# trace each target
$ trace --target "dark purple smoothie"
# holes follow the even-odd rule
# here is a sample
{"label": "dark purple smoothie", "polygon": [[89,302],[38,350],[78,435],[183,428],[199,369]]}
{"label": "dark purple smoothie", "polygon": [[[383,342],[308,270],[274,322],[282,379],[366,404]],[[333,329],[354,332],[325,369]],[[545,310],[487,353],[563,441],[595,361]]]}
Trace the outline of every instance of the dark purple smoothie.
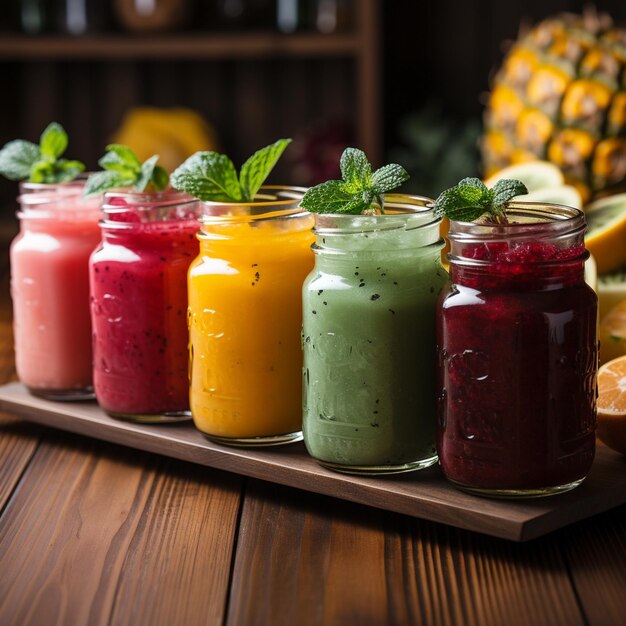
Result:
{"label": "dark purple smoothie", "polygon": [[595,445],[597,348],[596,331],[596,296],[583,280],[585,252],[581,242],[564,248],[547,241],[456,243],[450,267],[450,283],[441,295],[438,308],[437,335],[439,368],[438,449],[442,470],[449,479],[469,489],[513,495],[525,492],[557,491],[584,478],[593,462]]}

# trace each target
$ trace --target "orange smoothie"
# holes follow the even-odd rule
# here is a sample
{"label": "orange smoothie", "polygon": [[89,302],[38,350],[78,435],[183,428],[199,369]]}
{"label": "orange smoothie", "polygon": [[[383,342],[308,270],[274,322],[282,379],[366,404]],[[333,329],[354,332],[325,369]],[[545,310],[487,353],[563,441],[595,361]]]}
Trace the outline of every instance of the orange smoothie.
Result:
{"label": "orange smoothie", "polygon": [[312,269],[314,260],[311,249],[313,217],[298,208],[298,198],[285,197],[281,191],[274,191],[275,198],[248,205],[207,203],[200,235],[200,254],[190,267],[188,284],[189,300],[191,409],[196,427],[215,441],[239,445],[273,445],[301,439],[301,335],[302,315],[301,290],[304,279]]}

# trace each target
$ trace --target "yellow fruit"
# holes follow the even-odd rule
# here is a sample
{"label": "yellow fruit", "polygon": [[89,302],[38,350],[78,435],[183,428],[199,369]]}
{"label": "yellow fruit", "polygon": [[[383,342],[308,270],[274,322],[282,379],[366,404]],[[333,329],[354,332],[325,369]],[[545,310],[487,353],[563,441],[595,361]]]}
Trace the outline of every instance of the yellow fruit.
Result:
{"label": "yellow fruit", "polygon": [[581,195],[575,187],[568,185],[561,185],[563,186],[538,189],[527,194],[516,197],[516,200],[527,202],[540,202],[553,203],[581,209],[583,208],[583,203]]}
{"label": "yellow fruit", "polygon": [[626,355],[626,300],[619,303],[608,312],[602,319],[599,325],[600,355],[600,363],[606,363],[623,355]]}
{"label": "yellow fruit", "polygon": [[626,454],[626,355],[604,364],[598,371],[598,421],[597,434],[599,439],[608,446],[617,451]]}
{"label": "yellow fruit", "polygon": [[624,189],[626,182],[626,83],[624,79],[626,64],[626,30],[612,26],[610,17],[587,9],[582,16],[563,14],[546,19],[524,34],[509,50],[495,79],[485,112],[485,131],[481,147],[485,172],[490,174],[522,159],[548,159],[562,170],[568,184],[576,186],[585,201],[606,191],[615,193]]}
{"label": "yellow fruit", "polygon": [[626,194],[618,194],[597,201],[588,206],[586,214],[588,229],[585,239],[586,246],[596,261],[599,275],[610,272],[626,265]]}
{"label": "yellow fruit", "polygon": [[136,107],[127,112],[121,126],[115,134],[112,141],[127,145],[133,149],[142,161],[155,154],[160,154],[159,162],[167,171],[172,171],[184,160],[197,151],[216,150],[218,146],[214,131],[198,113],[184,108],[161,109],[152,107]]}
{"label": "yellow fruit", "polygon": [[514,179],[522,181],[526,186],[530,193],[539,189],[561,187],[564,183],[564,177],[560,169],[554,165],[545,161],[531,161],[508,166],[502,169],[484,181],[487,187],[492,188],[500,179]]}

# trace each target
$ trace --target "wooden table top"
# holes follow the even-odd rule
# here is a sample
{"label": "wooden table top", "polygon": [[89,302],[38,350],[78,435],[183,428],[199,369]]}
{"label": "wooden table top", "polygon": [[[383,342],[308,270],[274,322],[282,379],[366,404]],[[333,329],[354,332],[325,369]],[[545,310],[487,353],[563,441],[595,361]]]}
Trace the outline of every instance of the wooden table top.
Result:
{"label": "wooden table top", "polygon": [[[528,543],[518,544],[222,472],[25,423],[8,414],[0,414],[0,626],[161,626],[309,626],[499,625],[514,626],[616,626],[626,624],[626,506]],[[15,380],[7,267],[4,249],[0,287],[0,383]]]}

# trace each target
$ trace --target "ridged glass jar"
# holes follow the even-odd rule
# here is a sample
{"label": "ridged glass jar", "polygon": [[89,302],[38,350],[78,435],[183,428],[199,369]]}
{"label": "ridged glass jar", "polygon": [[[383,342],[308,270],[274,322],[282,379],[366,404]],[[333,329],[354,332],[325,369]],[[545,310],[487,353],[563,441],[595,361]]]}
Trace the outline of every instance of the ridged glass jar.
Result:
{"label": "ridged glass jar", "polygon": [[596,329],[597,297],[584,280],[584,263],[588,255],[584,247],[585,218],[581,210],[549,204],[513,203],[507,211],[507,224],[450,222],[450,282],[442,296],[438,313],[439,415],[438,451],[444,475],[463,489],[480,494],[504,497],[542,496],[569,490],[582,482],[591,467],[595,450],[597,346]]}
{"label": "ridged glass jar", "polygon": [[301,439],[301,395],[300,374],[302,363],[300,340],[302,320],[301,286],[314,263],[311,250],[313,217],[298,206],[304,189],[285,187],[263,187],[252,203],[205,203],[200,234],[200,254],[189,270],[189,302],[191,409],[196,427],[214,442],[238,446],[263,446],[284,444]]}
{"label": "ridged glass jar", "polygon": [[385,196],[385,214],[376,216],[316,215],[315,244],[316,265],[303,287],[304,409],[304,439],[309,453],[325,466],[338,471],[365,474],[383,474],[421,469],[436,462],[435,439],[435,301],[447,277],[441,263],[439,225],[427,198],[396,194]]}

